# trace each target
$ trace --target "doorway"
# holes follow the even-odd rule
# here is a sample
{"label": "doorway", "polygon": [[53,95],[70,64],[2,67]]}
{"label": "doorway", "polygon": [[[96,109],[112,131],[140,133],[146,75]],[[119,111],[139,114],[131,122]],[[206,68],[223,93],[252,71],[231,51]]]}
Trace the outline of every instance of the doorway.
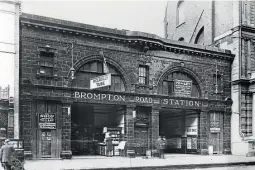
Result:
{"label": "doorway", "polygon": [[70,107],[72,107],[71,128],[71,146],[73,155],[99,155],[102,153],[100,149],[101,144],[105,143],[105,134],[104,129],[114,128],[118,128],[122,132],[118,132],[118,135],[113,136],[113,143],[114,141],[116,146],[121,139],[121,134],[124,133],[124,115],[126,110],[125,106],[115,105],[97,104],[93,104],[75,103]]}
{"label": "doorway", "polygon": [[198,130],[198,121],[199,117],[198,115],[199,111],[197,110],[172,109],[166,109],[164,108],[160,110],[159,119],[159,135],[165,137],[167,142],[165,152],[168,153],[195,153],[197,152]]}

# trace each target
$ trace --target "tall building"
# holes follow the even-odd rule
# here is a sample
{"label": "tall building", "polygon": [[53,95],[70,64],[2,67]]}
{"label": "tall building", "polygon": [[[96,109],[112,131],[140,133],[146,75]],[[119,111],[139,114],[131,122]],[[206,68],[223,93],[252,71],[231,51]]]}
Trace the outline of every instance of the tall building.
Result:
{"label": "tall building", "polygon": [[[126,141],[126,147],[139,155],[144,155],[155,148],[155,142],[159,135],[164,136],[167,140],[166,152],[175,153],[206,153],[209,145],[214,146],[214,153],[228,153],[230,149],[230,129],[231,101],[227,100],[231,93],[230,85],[231,65],[234,57],[229,50],[224,50],[217,48],[199,46],[161,38],[153,34],[107,28],[29,14],[22,14],[20,19],[21,23],[20,32],[21,49],[20,64],[20,134],[24,141],[24,146],[26,153],[38,157],[59,157],[64,154],[83,155],[105,154],[105,147],[104,140],[107,136],[106,132],[110,133],[116,147],[121,141]],[[221,92],[221,95],[208,95],[216,91]],[[209,86],[217,80],[217,88]],[[119,155],[118,148],[113,153]]]}
{"label": "tall building", "polygon": [[[15,110],[12,112],[10,112],[8,126],[9,124],[14,132],[14,136],[7,136],[12,137],[19,138],[19,24],[20,6],[20,2],[16,0],[5,0],[0,2],[0,24],[1,22],[0,31],[0,86],[3,89],[0,89],[1,93],[4,94],[8,91],[8,98],[11,98],[11,102],[13,106],[10,106]],[[10,101],[5,98],[4,100]],[[3,90],[7,88],[9,90]],[[0,100],[2,100],[1,98],[0,96]]]}
{"label": "tall building", "polygon": [[254,53],[255,41],[254,37],[255,33],[255,1],[186,1],[180,0],[178,1],[169,1],[166,8],[164,24],[165,28],[165,37],[169,39],[188,42],[199,45],[206,45],[208,48],[214,46],[231,50],[235,57],[232,66],[231,84],[232,88],[231,97],[233,101],[231,120],[231,150],[233,155],[244,155],[248,153],[253,152],[255,135],[255,87],[254,83],[255,75],[255,55]]}

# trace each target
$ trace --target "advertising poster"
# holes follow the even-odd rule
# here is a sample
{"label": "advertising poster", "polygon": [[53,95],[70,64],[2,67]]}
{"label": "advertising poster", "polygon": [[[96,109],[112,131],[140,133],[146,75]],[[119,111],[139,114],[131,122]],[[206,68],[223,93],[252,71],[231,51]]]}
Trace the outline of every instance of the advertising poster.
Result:
{"label": "advertising poster", "polygon": [[174,88],[175,94],[176,96],[189,97],[191,96],[192,88],[192,81],[181,80],[175,79],[174,82]]}
{"label": "advertising poster", "polygon": [[56,115],[52,113],[42,113],[44,114],[39,114],[39,119],[38,121],[40,130],[41,129],[56,129]]}
{"label": "advertising poster", "polygon": [[187,149],[192,149],[191,138],[192,137],[187,137]]}

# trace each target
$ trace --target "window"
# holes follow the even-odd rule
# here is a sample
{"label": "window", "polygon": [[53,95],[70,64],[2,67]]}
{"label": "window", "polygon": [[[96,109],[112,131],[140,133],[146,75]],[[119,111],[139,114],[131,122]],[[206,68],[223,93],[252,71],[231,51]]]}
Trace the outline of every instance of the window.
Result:
{"label": "window", "polygon": [[242,134],[246,137],[248,136],[252,136],[252,95],[250,94],[244,93],[242,94],[241,95],[241,109],[240,120],[241,130]]}
{"label": "window", "polygon": [[39,54],[38,53],[39,57],[39,61],[38,63],[39,67],[38,70],[38,74],[44,76],[48,76],[50,77],[54,75],[54,61],[55,53],[55,49],[53,49],[49,47],[40,47],[38,48]]}
{"label": "window", "polygon": [[185,14],[184,1],[179,1],[177,5],[177,14],[176,17],[177,15],[176,21],[177,19],[177,26],[185,22]]}
{"label": "window", "polygon": [[197,44],[204,45],[204,27],[202,27],[198,33],[195,39],[195,42],[193,43]]}
{"label": "window", "polygon": [[[103,69],[102,61],[93,61],[88,63],[87,63],[80,67],[77,71],[75,75],[76,79],[74,80],[72,85],[75,87],[90,88],[90,79],[98,76],[103,75]],[[111,73],[111,86],[109,87],[104,87],[100,88],[100,90],[111,91],[120,91],[118,92],[125,91],[125,89],[124,82],[121,75],[117,69],[111,65],[107,63],[108,69],[109,69],[109,73]]]}
{"label": "window", "polygon": [[146,85],[148,84],[148,67],[143,65],[140,65],[139,68],[139,84]]}
{"label": "window", "polygon": [[179,72],[175,72],[171,73],[165,77],[161,85],[160,89],[160,93],[166,95],[174,95],[175,89],[174,81],[176,80],[180,80],[191,81],[192,83],[191,88],[191,92],[190,96],[193,97],[199,97],[200,95],[200,93],[198,85],[194,79],[189,75],[185,73],[181,72],[177,71]]}
{"label": "window", "polygon": [[184,39],[185,38],[181,37],[177,40],[180,41],[184,41]]}
{"label": "window", "polygon": [[14,115],[9,115],[8,120],[8,126],[9,128],[13,128],[14,126]]}

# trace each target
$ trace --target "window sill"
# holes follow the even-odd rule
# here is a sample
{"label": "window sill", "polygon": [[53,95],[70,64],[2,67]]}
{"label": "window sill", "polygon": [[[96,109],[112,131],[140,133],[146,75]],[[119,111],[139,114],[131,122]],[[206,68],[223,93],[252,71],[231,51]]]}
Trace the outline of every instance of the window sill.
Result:
{"label": "window sill", "polygon": [[185,21],[183,22],[182,23],[177,25],[176,28],[180,27],[180,26],[185,24]]}

